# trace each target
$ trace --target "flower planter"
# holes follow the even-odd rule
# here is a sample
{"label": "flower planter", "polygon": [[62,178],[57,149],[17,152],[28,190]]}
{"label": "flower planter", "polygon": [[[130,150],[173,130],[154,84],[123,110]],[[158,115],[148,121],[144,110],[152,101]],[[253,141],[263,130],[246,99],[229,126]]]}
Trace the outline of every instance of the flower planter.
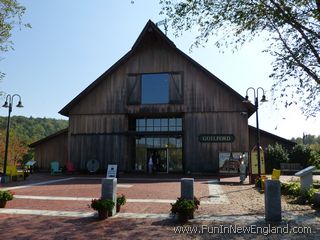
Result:
{"label": "flower planter", "polygon": [[182,223],[182,224],[187,222],[190,218],[190,213],[177,213],[177,218],[180,223]]}
{"label": "flower planter", "polygon": [[0,200],[0,208],[5,208],[7,201],[3,200]]}
{"label": "flower planter", "polygon": [[108,211],[108,217],[112,217],[112,211]]}
{"label": "flower planter", "polygon": [[121,206],[122,205],[117,205],[116,207],[116,211],[117,213],[120,212]]}
{"label": "flower planter", "polygon": [[103,220],[107,218],[108,218],[108,213],[109,215],[108,211],[104,210],[98,210],[98,214],[99,220]]}
{"label": "flower planter", "polygon": [[116,211],[117,213],[120,212],[121,206],[125,204],[126,202],[126,198],[124,194],[119,195],[117,196],[116,207]]}
{"label": "flower planter", "polygon": [[198,207],[200,204],[200,202],[195,196],[193,200],[190,200],[182,198],[178,198],[176,202],[172,204],[171,202],[171,213],[176,214],[176,216],[177,220],[181,223],[186,223],[189,219],[193,219],[194,217],[194,211],[199,208]]}
{"label": "flower planter", "polygon": [[[101,198],[97,199],[92,199],[91,204],[88,206],[97,211],[98,211],[98,215],[100,220],[106,219],[107,217],[112,215],[112,211],[113,208],[115,204],[112,200],[108,199],[104,199]],[[110,213],[111,215],[109,215],[109,211]]]}

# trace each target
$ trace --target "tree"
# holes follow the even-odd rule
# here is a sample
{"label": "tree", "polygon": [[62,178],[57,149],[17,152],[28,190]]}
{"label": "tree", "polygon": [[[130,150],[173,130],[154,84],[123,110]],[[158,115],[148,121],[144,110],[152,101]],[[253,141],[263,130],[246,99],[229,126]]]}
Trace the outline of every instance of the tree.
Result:
{"label": "tree", "polygon": [[[26,145],[41,139],[63,129],[68,127],[68,120],[62,120],[47,118],[37,118],[29,117],[29,118],[22,116],[12,116],[10,123],[10,130],[14,132],[18,137],[21,142]],[[7,122],[7,117],[0,117],[0,129],[6,130]]]}
{"label": "tree", "polygon": [[217,35],[219,40],[215,41],[216,47],[226,47],[230,46],[235,49],[259,36],[265,38],[270,45],[265,51],[274,56],[273,71],[270,77],[274,79],[272,89],[274,100],[281,100],[287,107],[300,101],[301,110],[308,117],[317,115],[320,111],[320,0],[182,0],[178,1],[160,0],[162,7],[161,13],[167,15],[176,34],[179,35],[193,27],[197,28],[199,34],[196,38],[193,46],[200,46],[209,41],[212,35]]}
{"label": "tree", "polygon": [[299,162],[302,160],[303,164],[313,165],[320,169],[320,135],[318,136],[308,134],[304,134],[302,138],[292,138],[292,142],[293,141],[297,142],[297,144],[290,154],[291,161],[295,161]]}
{"label": "tree", "polygon": [[[29,160],[33,159],[33,150],[27,146],[31,143],[37,141],[43,138],[68,127],[68,121],[48,118],[38,118],[18,116],[11,116],[11,122],[9,143],[8,152],[8,164],[13,165],[20,163],[24,164]],[[7,117],[0,117],[0,169],[2,169],[4,162],[5,148]]]}
{"label": "tree", "polygon": [[283,148],[283,146],[277,143],[274,145],[269,145],[266,150],[265,152],[266,162],[266,169],[267,173],[271,173],[273,169],[273,168],[280,169],[280,163],[287,163],[289,160],[288,154],[287,150]]}
{"label": "tree", "polygon": [[[31,27],[30,24],[23,24],[22,21],[22,16],[24,15],[26,8],[23,6],[19,4],[17,0],[0,0],[0,53],[8,51],[8,50],[13,49],[13,44],[11,40],[10,40],[12,33],[13,28],[16,26],[20,26]],[[4,76],[4,72],[3,74],[0,70],[0,81]],[[1,61],[1,57],[0,55],[0,59]]]}
{"label": "tree", "polygon": [[311,157],[308,162],[310,166],[311,165],[316,166],[318,170],[319,168],[320,170],[320,144],[312,144],[311,146],[310,144],[311,151],[312,149],[311,153]]}
{"label": "tree", "polygon": [[[17,163],[21,161],[24,155],[27,154],[28,150],[28,146],[22,143],[17,135],[14,131],[10,131],[10,138],[8,150],[8,165],[17,165]],[[5,145],[5,141],[6,131],[1,129],[0,130],[0,157],[1,161],[0,162],[1,166],[3,166],[4,159]]]}
{"label": "tree", "polygon": [[308,166],[309,160],[310,160],[312,156],[312,152],[311,148],[307,145],[302,145],[298,144],[300,145],[296,145],[291,151],[289,155],[290,161],[290,162],[295,163],[302,163],[300,164],[304,167]]}

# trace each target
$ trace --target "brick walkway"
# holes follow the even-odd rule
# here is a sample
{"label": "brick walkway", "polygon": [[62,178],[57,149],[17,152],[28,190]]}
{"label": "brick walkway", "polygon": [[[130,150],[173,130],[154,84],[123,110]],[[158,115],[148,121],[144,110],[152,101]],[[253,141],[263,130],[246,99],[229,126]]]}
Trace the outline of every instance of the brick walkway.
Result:
{"label": "brick walkway", "polygon": [[[173,228],[177,224],[169,217],[170,205],[180,194],[180,176],[149,176],[133,177],[128,175],[118,179],[118,192],[126,195],[128,201],[118,216],[102,221],[97,221],[94,211],[88,207],[92,198],[99,198],[101,190],[101,176],[95,175],[90,176],[86,175],[50,176],[46,174],[33,174],[26,181],[14,182],[1,187],[0,189],[7,188],[15,192],[16,198],[8,203],[5,209],[0,209],[0,235],[1,239],[87,239],[95,237],[97,239],[152,239],[156,237],[164,239],[206,238],[206,234],[197,235],[183,234],[175,234]],[[195,177],[195,194],[201,201],[200,207],[196,214],[196,219],[189,224],[235,224],[264,223],[264,195],[257,192],[251,184],[238,184],[239,178],[230,178],[220,179],[220,183],[213,177]],[[311,219],[319,227],[319,214],[308,206],[290,205],[283,199],[282,206],[285,220],[297,224],[297,216],[303,215],[305,223]]]}

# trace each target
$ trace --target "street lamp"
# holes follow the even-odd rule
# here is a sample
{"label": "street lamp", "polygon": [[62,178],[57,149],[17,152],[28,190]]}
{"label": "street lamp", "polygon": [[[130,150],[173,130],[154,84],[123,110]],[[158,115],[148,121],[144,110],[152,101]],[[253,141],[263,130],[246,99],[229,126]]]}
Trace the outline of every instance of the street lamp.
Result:
{"label": "street lamp", "polygon": [[21,108],[24,106],[22,104],[20,95],[16,94],[12,95],[12,97],[9,93],[6,97],[6,100],[2,107],[8,108],[8,116],[7,123],[6,136],[5,151],[4,162],[3,175],[1,179],[1,182],[5,182],[6,172],[7,163],[8,153],[9,138],[10,122],[10,117],[12,110],[13,101],[15,97],[18,97],[19,99],[18,104],[15,106]]}
{"label": "street lamp", "polygon": [[257,145],[258,171],[258,175],[260,179],[261,174],[260,157],[260,133],[259,126],[258,107],[259,104],[258,97],[259,90],[261,90],[263,94],[261,99],[260,102],[267,102],[264,89],[262,87],[258,87],[257,89],[252,88],[254,87],[249,87],[246,91],[245,101],[244,99],[243,102],[246,103],[250,103],[249,97],[248,94],[249,90],[253,90],[254,96],[254,104],[256,112],[256,129]]}

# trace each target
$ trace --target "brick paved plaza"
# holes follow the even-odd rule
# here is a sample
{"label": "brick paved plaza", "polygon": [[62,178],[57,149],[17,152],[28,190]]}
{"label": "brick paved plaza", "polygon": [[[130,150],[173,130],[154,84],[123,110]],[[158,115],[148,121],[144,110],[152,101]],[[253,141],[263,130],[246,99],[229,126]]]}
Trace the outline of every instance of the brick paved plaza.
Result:
{"label": "brick paved plaza", "polygon": [[[180,195],[180,176],[163,175],[134,177],[125,175],[118,179],[118,193],[124,194],[127,198],[127,203],[116,216],[103,221],[98,221],[94,211],[88,207],[92,198],[100,198],[102,175],[75,175],[53,176],[41,173],[32,175],[25,181],[13,182],[0,187],[10,189],[15,192],[15,199],[7,203],[6,208],[0,210],[0,233],[1,239],[87,239],[91,238],[102,239],[152,239],[157,238],[166,239],[171,238],[178,239],[193,238],[191,239],[221,238],[221,235],[195,234],[178,234],[174,232],[174,227],[179,226],[170,215],[170,203],[174,202]],[[247,183],[239,185],[238,178],[224,178],[219,180],[215,177],[195,177],[195,194],[201,201],[200,207],[196,214],[196,218],[187,225],[194,226],[205,224],[213,225],[230,224],[246,225],[251,224],[264,224],[264,195],[258,192],[253,186]],[[289,223],[295,225],[303,224],[312,226],[314,233],[308,236],[309,239],[319,235],[319,213],[308,206],[288,204],[283,198],[282,205],[284,223]],[[231,236],[241,239],[248,237],[240,234]],[[290,238],[301,239],[301,235],[294,235]],[[291,180],[288,176],[281,180]],[[279,234],[270,237],[279,238]]]}

